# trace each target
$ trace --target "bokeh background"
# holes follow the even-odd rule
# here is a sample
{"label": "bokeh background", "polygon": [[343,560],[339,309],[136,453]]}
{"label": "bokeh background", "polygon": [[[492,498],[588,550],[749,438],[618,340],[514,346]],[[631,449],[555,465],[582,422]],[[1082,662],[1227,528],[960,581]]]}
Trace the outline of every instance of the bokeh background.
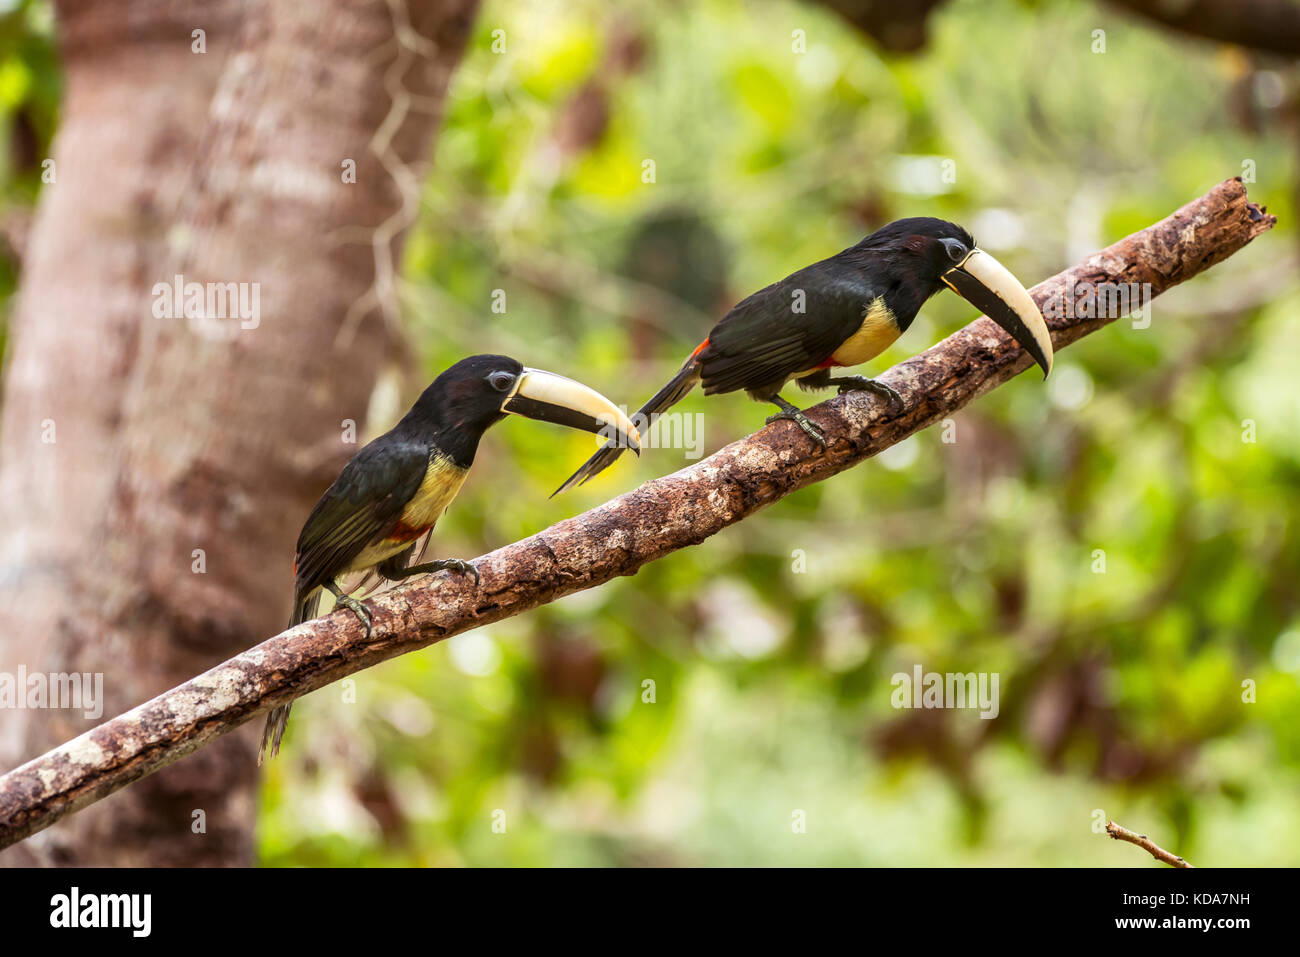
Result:
{"label": "bokeh background", "polygon": [[[257,842],[264,865],[1159,865],[1097,832],[1110,817],[1203,866],[1300,864],[1300,542],[1296,533],[1300,445],[1295,221],[1300,75],[1287,59],[1194,37],[1085,0],[952,0],[936,8],[914,52],[893,52],[828,8],[808,3],[487,0],[451,85],[444,122],[393,294],[408,351],[371,397],[368,436],[389,428],[426,380],[465,354],[494,350],[574,376],[635,409],[734,301],[898,217],[928,214],[958,221],[1030,286],[1238,174],[1280,225],[1231,260],[1153,302],[1150,328],[1123,320],[1061,352],[1049,383],[1024,375],[961,412],[949,444],[934,429],[639,573],[362,673],[299,701],[284,752],[266,771]],[[561,498],[546,497],[592,450],[588,438],[511,420],[488,435],[466,488],[438,528],[434,555],[475,557],[690,462],[684,449],[654,449]],[[0,21],[0,100],[7,130],[0,189],[15,245],[40,184],[40,157],[58,122],[59,65],[46,5],[18,2]],[[919,663],[928,671],[1000,673],[1001,713],[894,710],[890,677]],[[705,454],[758,428],[769,411],[742,396],[695,396],[678,408],[701,416]],[[974,318],[969,305],[943,294],[869,371],[881,371]],[[0,296],[12,292],[17,267],[0,263]]]}

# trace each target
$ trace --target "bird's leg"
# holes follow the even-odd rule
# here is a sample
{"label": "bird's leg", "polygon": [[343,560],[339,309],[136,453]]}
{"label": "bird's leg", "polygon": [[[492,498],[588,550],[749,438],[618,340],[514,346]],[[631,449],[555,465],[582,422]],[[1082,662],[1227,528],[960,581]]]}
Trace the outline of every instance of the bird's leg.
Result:
{"label": "bird's leg", "polygon": [[903,403],[902,399],[897,391],[880,381],[858,375],[828,377],[825,381],[826,386],[838,386],[838,393],[842,394],[852,391],[868,391],[888,401],[894,411],[901,410]]}
{"label": "bird's leg", "polygon": [[780,420],[789,420],[794,422],[815,442],[823,448],[826,448],[827,444],[825,437],[819,427],[812,423],[802,411],[778,395],[774,395],[766,400],[778,406],[782,411],[771,416],[766,420],[767,424]]}
{"label": "bird's leg", "polygon": [[458,559],[442,559],[400,568],[394,568],[386,565],[381,567],[380,572],[387,578],[391,580],[399,580],[417,575],[431,573],[443,570],[451,570],[464,574],[473,574],[476,586],[480,583],[480,574],[478,570],[471,562]]}
{"label": "bird's leg", "polygon": [[367,640],[370,636],[373,620],[371,613],[362,602],[344,593],[336,580],[331,580],[324,585],[332,594],[336,601],[336,605],[347,608],[359,618],[365,627]]}

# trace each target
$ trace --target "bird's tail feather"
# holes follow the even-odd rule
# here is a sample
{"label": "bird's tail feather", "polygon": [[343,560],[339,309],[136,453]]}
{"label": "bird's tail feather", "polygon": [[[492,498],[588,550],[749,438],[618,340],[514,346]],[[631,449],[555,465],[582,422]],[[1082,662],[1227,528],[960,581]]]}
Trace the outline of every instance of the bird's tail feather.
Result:
{"label": "bird's tail feather", "polygon": [[[641,408],[632,418],[639,428],[649,424],[652,416],[663,412],[684,398],[698,383],[700,376],[699,366],[693,354],[673,378],[650,399]],[[626,449],[611,440],[590,458],[553,493],[552,497],[576,485],[582,484],[612,464]]]}
{"label": "bird's tail feather", "polygon": [[[263,764],[269,747],[271,759],[277,756],[281,741],[286,729],[292,702],[275,708],[269,712],[265,726],[259,751],[258,762],[259,766]],[[322,593],[321,589],[314,589],[305,596],[300,595],[296,597],[293,613],[288,624],[291,627],[316,617]]]}

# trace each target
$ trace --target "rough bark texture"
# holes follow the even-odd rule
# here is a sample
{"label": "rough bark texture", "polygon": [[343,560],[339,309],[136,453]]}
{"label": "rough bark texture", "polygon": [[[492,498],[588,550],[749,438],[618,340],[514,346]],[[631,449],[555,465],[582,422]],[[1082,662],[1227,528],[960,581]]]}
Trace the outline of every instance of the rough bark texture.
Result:
{"label": "rough bark texture", "polygon": [[[406,0],[317,3],[102,0],[61,6],[59,27],[68,95],[54,152],[58,179],[43,191],[22,277],[3,407],[0,670],[104,672],[108,715],[173,686],[282,627],[291,588],[290,567],[266,567],[265,555],[291,555],[297,519],[356,447],[343,442],[342,418],[363,422],[373,382],[393,346],[372,290],[383,281],[422,177],[406,168],[427,162],[440,102],[468,34],[476,0]],[[232,737],[0,860],[7,863],[247,865],[251,860],[257,778],[252,733]],[[180,273],[186,281],[259,284],[261,321],[253,328],[153,316],[153,286]],[[87,728],[80,712],[46,710],[19,728],[21,711],[6,714],[0,759],[7,767]],[[202,809],[207,833],[191,832],[191,815]],[[356,183],[344,183],[342,162],[356,161]],[[206,53],[192,50],[194,29],[205,30]],[[335,344],[346,326],[350,346]]]}
{"label": "rough bark texture", "polygon": [[[639,569],[644,564],[701,541],[793,491],[847,469],[951,413],[1030,366],[1029,357],[991,321],[981,318],[932,348],[889,370],[882,378],[901,393],[905,407],[892,416],[874,399],[859,393],[838,397],[809,410],[830,441],[822,452],[792,423],[782,421],[723,449],[711,457],[479,559],[480,587],[467,577],[442,575],[392,590],[371,602],[375,628],[366,640],[354,615],[345,610],[289,630],[0,778],[0,846],[13,843],[222,736],[271,707],[374,664]],[[1134,234],[1031,290],[1047,313],[1057,349],[1113,321],[1117,317],[1069,318],[1082,313],[1089,282],[1148,283],[1153,296],[1215,265],[1271,227],[1276,219],[1249,202],[1241,182],[1230,179],[1155,225]]]}

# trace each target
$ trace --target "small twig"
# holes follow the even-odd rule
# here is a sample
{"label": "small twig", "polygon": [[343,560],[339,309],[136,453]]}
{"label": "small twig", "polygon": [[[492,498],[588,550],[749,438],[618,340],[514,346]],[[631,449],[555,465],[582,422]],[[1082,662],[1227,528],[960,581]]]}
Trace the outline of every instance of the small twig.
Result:
{"label": "small twig", "polygon": [[1112,821],[1107,821],[1106,832],[1111,838],[1128,842],[1144,849],[1158,860],[1172,867],[1191,869],[1195,867],[1182,858],[1158,846],[1145,835],[1138,834],[1123,827]]}

